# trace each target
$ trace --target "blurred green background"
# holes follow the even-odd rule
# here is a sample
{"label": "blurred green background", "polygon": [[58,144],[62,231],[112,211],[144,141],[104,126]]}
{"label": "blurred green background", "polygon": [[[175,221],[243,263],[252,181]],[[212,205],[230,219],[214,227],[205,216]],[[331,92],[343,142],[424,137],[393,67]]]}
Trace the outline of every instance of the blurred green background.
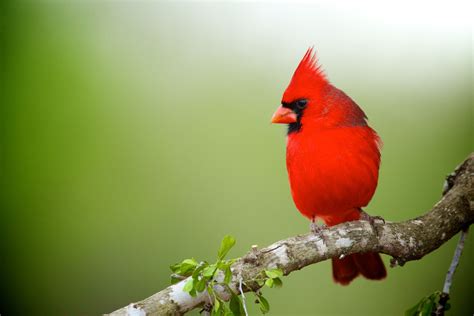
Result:
{"label": "blurred green background", "polygon": [[[229,233],[238,239],[231,256],[243,255],[253,244],[264,246],[283,238],[308,231],[308,221],[297,212],[290,197],[285,166],[285,129],[281,126],[272,126],[268,123],[296,66],[307,48],[314,44],[329,79],[361,105],[385,143],[378,190],[367,211],[394,221],[415,217],[428,210],[440,197],[443,178],[473,150],[472,63],[471,29],[466,25],[462,8],[427,10],[412,4],[411,9],[329,5],[251,3],[59,2],[7,2],[2,4],[1,189],[1,314],[94,315],[108,312],[148,296],[169,284],[169,265],[189,256],[213,261],[222,236]],[[271,304],[271,315],[400,315],[425,295],[441,289],[457,237],[423,259],[389,271],[387,280],[373,283],[359,278],[347,288],[332,283],[329,260],[285,277],[283,289],[265,291]],[[474,311],[474,237],[471,233],[453,284],[451,315],[471,315]],[[253,305],[250,313],[259,314]]]}

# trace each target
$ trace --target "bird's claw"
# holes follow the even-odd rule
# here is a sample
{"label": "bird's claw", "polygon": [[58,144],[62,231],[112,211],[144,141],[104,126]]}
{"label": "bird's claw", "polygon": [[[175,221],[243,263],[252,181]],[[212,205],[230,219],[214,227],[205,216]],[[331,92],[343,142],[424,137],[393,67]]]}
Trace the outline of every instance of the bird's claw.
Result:
{"label": "bird's claw", "polygon": [[363,220],[367,221],[371,224],[370,225],[374,227],[375,225],[375,221],[378,220],[384,223],[385,225],[385,220],[383,217],[379,216],[372,216],[365,212],[366,211],[361,210],[361,214],[360,219]]}
{"label": "bird's claw", "polygon": [[315,222],[313,220],[310,225],[310,230],[313,234],[317,235],[321,235],[323,230],[327,228],[328,227],[324,224],[319,225]]}
{"label": "bird's claw", "polygon": [[310,232],[316,236],[320,237],[324,244],[328,243],[327,242],[326,238],[323,233],[323,230],[327,228],[328,227],[324,224],[319,225],[313,220],[310,225]]}

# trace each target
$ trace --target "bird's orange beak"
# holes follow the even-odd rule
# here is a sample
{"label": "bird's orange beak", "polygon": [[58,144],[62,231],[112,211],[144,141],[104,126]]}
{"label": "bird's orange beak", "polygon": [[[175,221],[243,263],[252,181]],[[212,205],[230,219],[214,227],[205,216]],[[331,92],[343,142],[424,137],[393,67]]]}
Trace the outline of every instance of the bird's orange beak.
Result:
{"label": "bird's orange beak", "polygon": [[297,122],[297,115],[291,109],[280,106],[273,115],[271,121],[273,123],[286,124],[293,123]]}

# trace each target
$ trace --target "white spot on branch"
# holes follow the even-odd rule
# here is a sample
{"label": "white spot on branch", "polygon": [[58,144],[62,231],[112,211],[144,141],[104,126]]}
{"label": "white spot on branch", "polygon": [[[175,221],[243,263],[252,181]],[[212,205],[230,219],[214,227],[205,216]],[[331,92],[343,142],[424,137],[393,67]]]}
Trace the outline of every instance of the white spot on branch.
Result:
{"label": "white spot on branch", "polygon": [[318,253],[321,256],[325,255],[328,249],[326,245],[322,239],[318,239],[316,242],[316,245]]}
{"label": "white spot on branch", "polygon": [[189,310],[201,303],[205,301],[204,292],[198,293],[196,297],[193,297],[183,290],[184,286],[188,279],[179,282],[172,286],[171,285],[171,290],[169,294],[170,299],[178,305],[183,309]]}
{"label": "white spot on branch", "polygon": [[274,253],[277,257],[280,264],[282,265],[286,265],[290,262],[290,258],[288,256],[287,250],[287,246],[283,244],[279,247],[280,248],[275,249]]}
{"label": "white spot on branch", "polygon": [[146,313],[140,306],[136,307],[136,304],[132,303],[128,305],[126,311],[128,316],[146,316]]}
{"label": "white spot on branch", "polygon": [[348,238],[341,238],[337,240],[335,244],[337,248],[338,247],[341,247],[346,248],[352,246],[353,242],[354,243],[352,239]]}
{"label": "white spot on branch", "polygon": [[401,246],[405,247],[406,243],[401,233],[397,233],[396,236],[397,240],[400,244]]}
{"label": "white spot on branch", "polygon": [[368,242],[367,238],[362,238],[360,241],[360,245],[363,249],[364,248],[367,246]]}

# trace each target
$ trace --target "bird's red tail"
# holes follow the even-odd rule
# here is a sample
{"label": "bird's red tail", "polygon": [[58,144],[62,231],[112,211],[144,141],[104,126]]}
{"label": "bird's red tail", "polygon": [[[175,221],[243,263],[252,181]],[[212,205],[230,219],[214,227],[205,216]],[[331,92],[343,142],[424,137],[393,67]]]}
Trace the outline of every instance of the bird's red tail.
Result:
{"label": "bird's red tail", "polygon": [[[380,280],[385,278],[387,274],[385,267],[380,255],[377,253],[369,252],[367,253],[358,253],[347,256],[341,259],[334,258],[332,260],[333,278],[335,282],[343,285],[347,285],[360,274],[368,279],[375,280]],[[329,226],[333,226],[343,222],[356,220],[360,219],[360,209],[354,209],[344,213],[344,216],[335,216],[325,219],[326,224]]]}
{"label": "bird's red tail", "polygon": [[360,274],[368,279],[375,280],[380,280],[385,278],[387,273],[383,262],[379,254],[370,252],[371,253],[358,253],[347,256],[341,259],[332,259],[333,278],[335,282],[343,285],[347,285]]}

